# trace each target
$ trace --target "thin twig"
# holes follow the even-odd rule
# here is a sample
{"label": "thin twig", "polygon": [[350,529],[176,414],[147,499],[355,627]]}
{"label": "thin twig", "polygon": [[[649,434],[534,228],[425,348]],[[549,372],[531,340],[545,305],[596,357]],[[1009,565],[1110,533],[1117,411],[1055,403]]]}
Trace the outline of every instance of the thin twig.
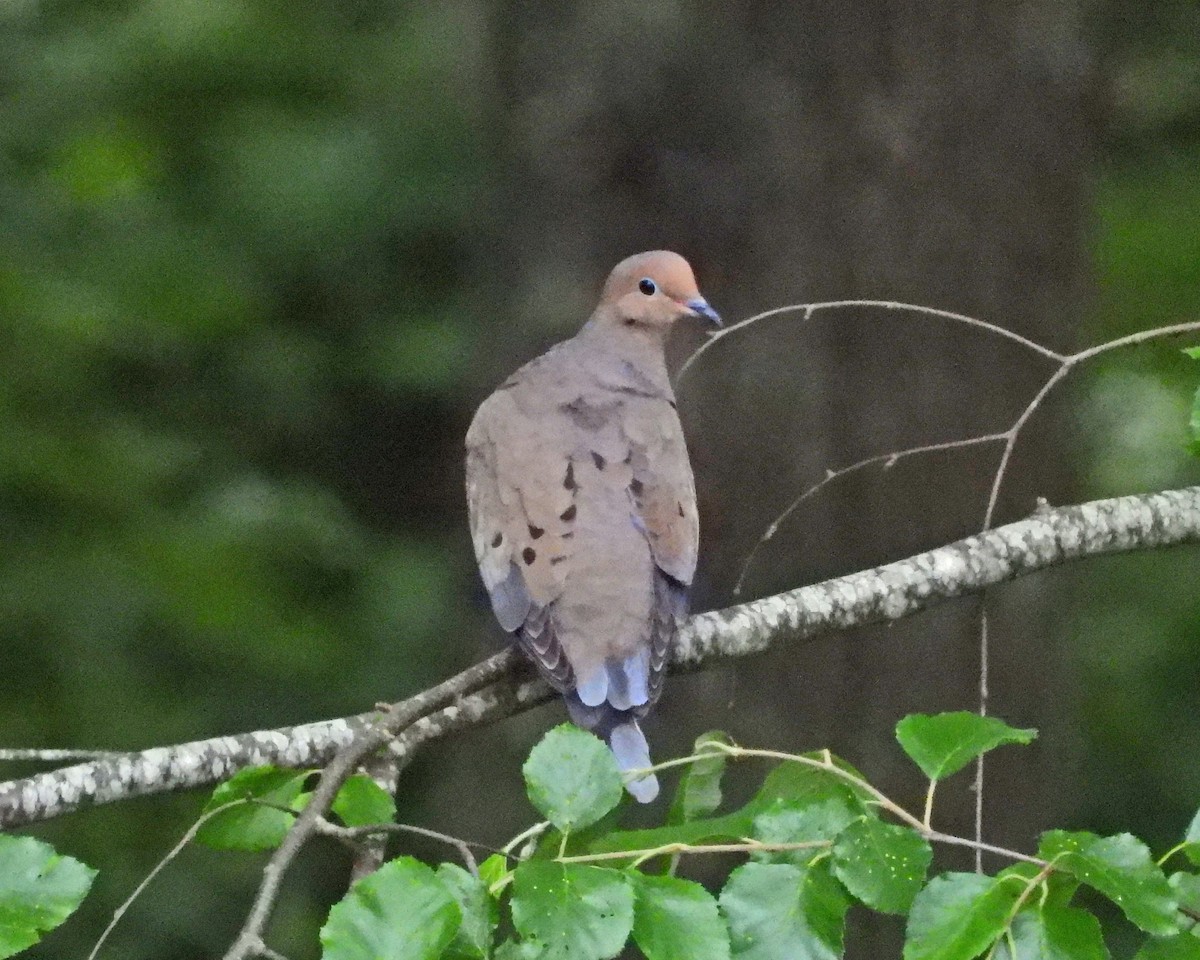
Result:
{"label": "thin twig", "polygon": [[[358,847],[350,873],[350,882],[354,883],[377,870],[386,859],[388,833],[381,832],[368,836]],[[394,798],[398,787],[402,763],[401,759],[386,752],[380,752],[366,759],[362,766],[362,771],[390,796]],[[407,765],[407,759],[402,764]]]}
{"label": "thin twig", "polygon": [[104,944],[118,923],[132,905],[161,871],[179,855],[208,821],[230,809],[251,802],[247,799],[243,798],[231,801],[205,813],[196,820],[172,849],[165,855],[139,884],[130,895],[114,912],[110,921],[96,942],[88,956],[88,960],[95,960]]}
{"label": "thin twig", "polygon": [[[981,533],[992,528],[1002,486],[1021,431],[1049,394],[1076,366],[1104,353],[1161,338],[1200,331],[1200,322],[1187,322],[1135,333],[1066,355],[994,324],[964,315],[921,306],[884,301],[847,300],[785,306],[757,314],[712,335],[691,354],[679,370],[676,381],[680,381],[702,354],[724,337],[766,318],[790,312],[803,312],[805,322],[818,310],[857,306],[901,310],[952,320],[999,335],[1059,364],[1007,430],[940,444],[931,444],[869,457],[838,471],[828,471],[823,479],[800,494],[769,525],[744,560],[733,590],[734,597],[741,594],[748,571],[759,550],[774,536],[783,522],[806,500],[840,477],[876,463],[884,463],[886,469],[903,457],[1000,441],[1005,444],[990,487]],[[984,758],[982,754],[976,759],[973,787],[975,794],[975,869],[982,873],[984,788]],[[987,716],[988,631],[986,612],[981,609],[979,652],[980,668],[978,711],[981,716]]]}
{"label": "thin twig", "polygon": [[121,755],[116,751],[62,749],[17,748],[0,748],[0,762],[32,761],[37,762],[75,762],[83,760],[101,760],[114,758]]}
{"label": "thin twig", "polygon": [[755,757],[796,763],[823,771],[844,781],[856,789],[868,794],[881,807],[919,832],[925,833],[925,827],[921,820],[893,801],[873,785],[834,763],[828,750],[824,751],[823,759],[817,760],[811,757],[772,750],[740,747],[713,740],[705,747],[719,750],[734,758]]}
{"label": "thin twig", "polygon": [[1038,858],[1010,849],[998,846],[974,839],[954,836],[935,831],[918,831],[931,841],[951,845],[968,847],[978,851],[992,853],[1015,860],[1040,865],[1046,862]]}
{"label": "thin twig", "polygon": [[401,833],[417,835],[440,841],[455,848],[459,853],[469,871],[478,876],[478,864],[470,848],[475,847],[493,853],[502,852],[484,844],[464,840],[426,828],[413,825],[397,823],[383,823],[352,827],[341,826],[322,818],[317,823],[317,832],[336,838],[357,841],[364,837]]}
{"label": "thin twig", "polygon": [[938,782],[936,778],[931,778],[927,790],[922,820],[923,825],[925,830],[933,830],[931,825],[934,803],[935,791]]}
{"label": "thin twig", "polygon": [[635,866],[660,856],[673,855],[697,855],[727,853],[783,852],[800,850],[829,848],[833,842],[829,840],[772,843],[747,839],[739,843],[701,844],[694,845],[680,842],[674,842],[650,848],[603,852],[599,853],[556,857],[554,861],[562,863],[586,863],[625,859],[631,860]]}
{"label": "thin twig", "polygon": [[803,320],[808,320],[815,313],[824,310],[855,307],[878,308],[891,311],[907,312],[954,321],[1001,336],[1049,359],[1062,362],[1063,355],[1016,333],[992,323],[958,313],[925,306],[889,301],[855,299],[788,305],[765,311],[738,322],[714,333],[689,356],[676,375],[676,383],[680,382],[693,364],[718,341],[761,320],[788,313],[800,312],[804,314]]}
{"label": "thin twig", "polygon": [[919,446],[872,456],[837,470],[828,470],[822,480],[808,488],[792,501],[769,525],[744,560],[737,580],[732,592],[734,596],[740,596],[749,569],[759,551],[777,532],[782,523],[804,502],[834,481],[872,465],[883,463],[885,471],[901,460],[915,455],[938,452],[1008,440],[1008,432],[981,435],[957,440]]}
{"label": "thin twig", "polygon": [[[985,599],[981,597],[980,610],[979,677],[978,690],[978,713],[982,718],[988,715],[990,694],[989,687],[990,658],[989,651],[989,623]],[[984,787],[985,767],[984,756],[982,752],[976,759],[974,777],[972,784],[974,795],[974,835],[977,842],[982,840],[984,820]],[[983,874],[982,849],[977,847],[975,851],[975,869],[978,874]]]}
{"label": "thin twig", "polygon": [[[750,748],[710,740],[706,745],[706,752],[719,751],[734,759],[753,757],[796,763],[812,768],[839,778],[855,790],[870,796],[874,804],[903,822],[929,841],[973,848],[978,851],[991,852],[1014,860],[1044,865],[1046,861],[1017,851],[984,842],[947,834],[932,829],[929,824],[932,809],[933,781],[926,797],[925,819],[918,818],[861,777],[837,765],[828,749],[823,750],[821,759],[773,750]],[[694,849],[685,844],[667,844],[662,847],[639,851],[623,851],[603,855],[609,858],[665,853],[685,853],[717,849],[711,846],[699,846]],[[741,845],[726,845],[732,848],[722,852],[737,852],[759,841],[747,840]],[[702,754],[694,754],[689,757],[658,766],[674,765],[679,762],[694,762],[703,758]],[[825,842],[817,841],[797,847],[818,846]]]}
{"label": "thin twig", "polygon": [[512,668],[516,654],[510,648],[382,714],[374,726],[366,730],[336,756],[324,770],[308,804],[296,819],[263,870],[263,879],[242,929],[225,956],[225,960],[244,960],[261,952],[264,931],[278,897],[283,877],[298,853],[323,819],[342,784],[362,761],[397,733],[410,728],[423,717],[503,676]]}
{"label": "thin twig", "polygon": [[[1007,432],[1007,439],[991,485],[981,533],[991,529],[1001,489],[1011,457],[1021,431],[1049,393],[1078,365],[1110,351],[1178,334],[1200,331],[1200,322],[1187,322],[1135,333],[1112,340],[1060,358],[1060,365],[1044,383]],[[989,636],[986,607],[981,604],[979,651],[980,671],[978,713],[986,717],[988,709]],[[975,840],[981,841],[983,831],[985,758],[981,753],[976,759],[973,788],[975,792]],[[977,847],[975,853],[976,873],[983,873],[982,849]]]}
{"label": "thin twig", "polygon": [[552,825],[550,821],[543,821],[535,824],[526,830],[520,833],[502,847],[500,852],[506,856],[510,856],[514,850],[527,841],[536,839],[548,830]]}

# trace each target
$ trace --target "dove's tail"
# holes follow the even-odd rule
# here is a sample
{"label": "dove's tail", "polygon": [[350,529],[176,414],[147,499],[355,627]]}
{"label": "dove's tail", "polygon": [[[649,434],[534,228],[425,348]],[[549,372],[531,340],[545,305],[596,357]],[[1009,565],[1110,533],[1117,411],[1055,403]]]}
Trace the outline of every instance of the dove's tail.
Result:
{"label": "dove's tail", "polygon": [[[619,769],[623,772],[650,767],[652,763],[647,742],[639,726],[633,710],[618,710],[606,702],[596,706],[586,706],[573,691],[564,696],[572,722],[606,739],[614,755]],[[659,790],[658,779],[653,773],[626,783],[626,789],[639,803],[649,803],[657,797]]]}

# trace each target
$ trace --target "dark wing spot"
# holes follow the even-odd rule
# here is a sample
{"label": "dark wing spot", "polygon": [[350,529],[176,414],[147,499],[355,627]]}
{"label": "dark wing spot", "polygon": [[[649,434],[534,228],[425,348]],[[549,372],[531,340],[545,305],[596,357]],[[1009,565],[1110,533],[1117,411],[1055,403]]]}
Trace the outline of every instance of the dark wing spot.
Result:
{"label": "dark wing spot", "polygon": [[682,518],[685,517],[685,513],[684,508],[681,502],[677,502],[678,515]]}
{"label": "dark wing spot", "polygon": [[583,397],[578,397],[569,403],[560,405],[559,409],[569,417],[574,424],[582,429],[593,432],[602,428],[608,421],[615,409],[616,405],[600,406],[588,404]]}
{"label": "dark wing spot", "polygon": [[672,409],[676,409],[677,411],[677,405],[676,401],[672,400],[668,400],[668,402]]}
{"label": "dark wing spot", "polygon": [[494,548],[498,548],[502,544],[503,540],[503,535],[501,532],[497,532],[491,542],[491,546]]}
{"label": "dark wing spot", "polygon": [[536,553],[534,549],[530,547],[525,547],[522,553],[522,557],[526,565],[532,565],[536,559]]}
{"label": "dark wing spot", "polygon": [[544,534],[545,530],[532,524],[528,524],[528,530],[531,538],[536,540]]}
{"label": "dark wing spot", "polygon": [[565,489],[569,490],[573,490],[577,489],[577,484],[575,480],[573,469],[573,463],[568,462],[568,465],[563,484]]}
{"label": "dark wing spot", "polygon": [[603,456],[592,450],[591,456],[598,470],[603,471],[606,465],[606,460]]}
{"label": "dark wing spot", "polygon": [[577,505],[573,504],[560,514],[560,520],[568,523],[574,521],[577,513],[576,506]]}
{"label": "dark wing spot", "polygon": [[550,558],[550,564],[553,566],[563,562],[568,558],[564,555],[557,555]]}
{"label": "dark wing spot", "polygon": [[567,531],[561,534],[561,539],[570,539],[574,537],[574,531]]}
{"label": "dark wing spot", "polygon": [[644,490],[643,483],[635,477],[630,481],[629,488],[632,493],[636,496],[640,496]]}

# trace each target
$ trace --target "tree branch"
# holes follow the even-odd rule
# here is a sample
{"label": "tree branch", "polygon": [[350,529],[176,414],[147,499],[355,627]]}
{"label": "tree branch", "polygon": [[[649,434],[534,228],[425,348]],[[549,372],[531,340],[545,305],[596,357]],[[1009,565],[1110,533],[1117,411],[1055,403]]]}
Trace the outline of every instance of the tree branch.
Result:
{"label": "tree branch", "polygon": [[[1033,516],[904,560],[730,608],[694,616],[682,629],[673,658],[674,669],[696,669],[724,658],[746,656],[778,644],[900,617],[1073,559],[1200,542],[1200,490],[1199,486],[1158,493],[1128,496],[1054,509],[1040,509]],[[138,796],[214,784],[247,766],[269,763],[289,767],[321,767],[370,727],[372,745],[384,744],[402,762],[425,742],[520,711],[550,698],[549,687],[517,669],[519,658],[508,650],[386,711],[279,729],[222,737],[105,758],[0,784],[0,828],[10,828],[51,818],[89,806]]]}

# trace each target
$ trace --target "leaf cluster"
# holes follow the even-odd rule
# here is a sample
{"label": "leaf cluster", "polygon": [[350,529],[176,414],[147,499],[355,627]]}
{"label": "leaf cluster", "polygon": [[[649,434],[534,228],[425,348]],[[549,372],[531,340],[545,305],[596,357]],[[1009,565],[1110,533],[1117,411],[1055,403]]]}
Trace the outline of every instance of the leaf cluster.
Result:
{"label": "leaf cluster", "polygon": [[[427,865],[409,856],[398,856],[355,884],[331,910],[319,937],[327,960],[403,957],[415,960],[609,960],[632,944],[649,960],[773,960],[841,957],[850,906],[907,917],[903,960],[1101,960],[1108,955],[1099,918],[1074,898],[1082,885],[1110,901],[1148,937],[1136,960],[1200,960],[1200,813],[1179,844],[1157,862],[1138,838],[1052,830],[1043,835],[1035,855],[1003,850],[1015,863],[995,874],[945,872],[929,877],[936,843],[972,844],[931,827],[933,786],[1001,744],[1028,744],[1037,734],[969,713],[907,716],[896,728],[901,747],[930,779],[929,802],[923,820],[896,805],[850,765],[827,753],[791,754],[742,748],[718,731],[698,738],[691,755],[659,766],[683,769],[663,826],[623,831],[616,825],[624,799],[622,776],[603,742],[568,724],[548,732],[522,767],[529,799],[543,820],[480,863]],[[0,958],[21,951],[66,918],[87,892],[93,872],[29,838],[0,838]],[[307,803],[310,772],[257,768],[241,772],[213,793],[197,836],[209,846],[262,851],[281,843],[296,813]],[[396,813],[390,796],[365,776],[348,779],[332,808],[344,827],[385,829]],[[750,802],[723,813],[721,785],[729,760],[777,759]],[[744,854],[716,893],[676,873],[689,856],[718,852]],[[1178,855],[1194,868],[1167,875],[1161,865]]]}

